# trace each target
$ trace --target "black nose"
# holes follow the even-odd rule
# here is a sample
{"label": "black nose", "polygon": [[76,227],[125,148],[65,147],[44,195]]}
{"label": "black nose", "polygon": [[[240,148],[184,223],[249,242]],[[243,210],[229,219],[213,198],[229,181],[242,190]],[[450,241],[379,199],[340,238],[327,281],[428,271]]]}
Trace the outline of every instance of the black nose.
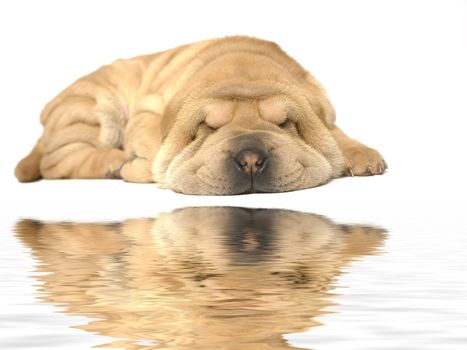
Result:
{"label": "black nose", "polygon": [[247,174],[252,175],[260,172],[264,170],[267,165],[268,158],[264,152],[257,149],[244,149],[237,154],[233,157],[238,170]]}

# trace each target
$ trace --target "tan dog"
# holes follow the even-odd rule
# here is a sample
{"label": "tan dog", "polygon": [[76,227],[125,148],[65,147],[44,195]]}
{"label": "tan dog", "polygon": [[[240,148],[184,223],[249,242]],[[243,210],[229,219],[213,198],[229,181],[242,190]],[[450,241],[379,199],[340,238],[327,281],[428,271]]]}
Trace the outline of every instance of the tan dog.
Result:
{"label": "tan dog", "polygon": [[371,175],[383,173],[388,166],[378,152],[346,136],[335,124],[335,113],[319,82],[274,43],[247,37],[229,37],[200,42],[160,53],[118,61],[80,79],[66,89],[46,106],[41,115],[44,132],[31,153],[17,165],[15,175],[21,181],[67,178],[120,178],[132,182],[158,182],[163,187],[187,194],[233,194],[253,192],[282,192],[313,187],[343,175]]}
{"label": "tan dog", "polygon": [[146,348],[137,345],[139,340],[154,341],[156,346],[149,348],[200,349],[253,349],[294,349],[283,338],[283,334],[307,331],[311,327],[319,324],[314,318],[324,313],[323,308],[333,304],[331,290],[343,267],[359,257],[376,253],[386,237],[383,229],[368,226],[336,224],[321,216],[293,211],[220,207],[210,208],[183,208],[154,218],[131,220],[113,224],[83,223],[44,223],[26,220],[18,222],[15,231],[25,246],[29,248],[37,263],[41,300],[61,306],[67,314],[85,316],[93,319],[87,324],[76,327],[95,333],[120,339],[103,347],[133,349]]}

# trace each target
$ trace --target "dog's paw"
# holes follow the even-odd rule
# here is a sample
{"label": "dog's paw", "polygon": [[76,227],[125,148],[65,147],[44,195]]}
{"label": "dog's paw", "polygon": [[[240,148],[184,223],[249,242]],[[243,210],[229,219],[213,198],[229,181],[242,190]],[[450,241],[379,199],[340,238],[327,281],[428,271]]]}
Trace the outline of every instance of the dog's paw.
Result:
{"label": "dog's paw", "polygon": [[104,159],[107,169],[106,174],[105,172],[105,177],[111,179],[120,179],[121,177],[120,170],[123,165],[127,160],[127,158],[123,151],[116,149],[110,149],[106,154],[106,158]]}
{"label": "dog's paw", "polygon": [[148,183],[153,182],[150,162],[146,158],[134,157],[134,158],[127,160],[121,167],[119,171],[119,175],[123,180],[128,182],[143,183]]}
{"label": "dog's paw", "polygon": [[348,176],[368,176],[382,174],[385,172],[388,167],[385,161],[378,151],[361,144],[353,145],[343,150],[343,154],[346,160],[345,169],[344,174]]}

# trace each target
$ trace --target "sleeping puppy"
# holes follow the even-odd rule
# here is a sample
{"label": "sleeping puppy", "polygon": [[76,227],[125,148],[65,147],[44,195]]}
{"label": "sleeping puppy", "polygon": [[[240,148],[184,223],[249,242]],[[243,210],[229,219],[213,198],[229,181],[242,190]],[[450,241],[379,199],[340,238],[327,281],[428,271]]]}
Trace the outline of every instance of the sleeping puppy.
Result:
{"label": "sleeping puppy", "polygon": [[209,40],[179,47],[168,51],[114,62],[75,82],[46,105],[40,117],[45,130],[29,155],[16,166],[15,174],[19,181],[26,182],[40,179],[83,178],[120,178],[130,182],[157,182],[161,186],[181,193],[220,195],[260,192],[282,192],[314,187],[340,176],[382,174],[388,166],[378,152],[345,135],[335,124],[335,112],[319,82],[274,43],[243,36]]}

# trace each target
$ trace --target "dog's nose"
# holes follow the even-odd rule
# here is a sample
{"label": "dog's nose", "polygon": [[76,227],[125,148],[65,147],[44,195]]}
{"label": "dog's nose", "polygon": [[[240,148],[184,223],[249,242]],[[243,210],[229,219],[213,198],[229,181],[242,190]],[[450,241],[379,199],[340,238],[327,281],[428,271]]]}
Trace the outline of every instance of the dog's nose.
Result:
{"label": "dog's nose", "polygon": [[263,171],[267,164],[267,156],[262,151],[255,149],[246,149],[239,152],[234,158],[238,170],[247,174],[252,175]]}

